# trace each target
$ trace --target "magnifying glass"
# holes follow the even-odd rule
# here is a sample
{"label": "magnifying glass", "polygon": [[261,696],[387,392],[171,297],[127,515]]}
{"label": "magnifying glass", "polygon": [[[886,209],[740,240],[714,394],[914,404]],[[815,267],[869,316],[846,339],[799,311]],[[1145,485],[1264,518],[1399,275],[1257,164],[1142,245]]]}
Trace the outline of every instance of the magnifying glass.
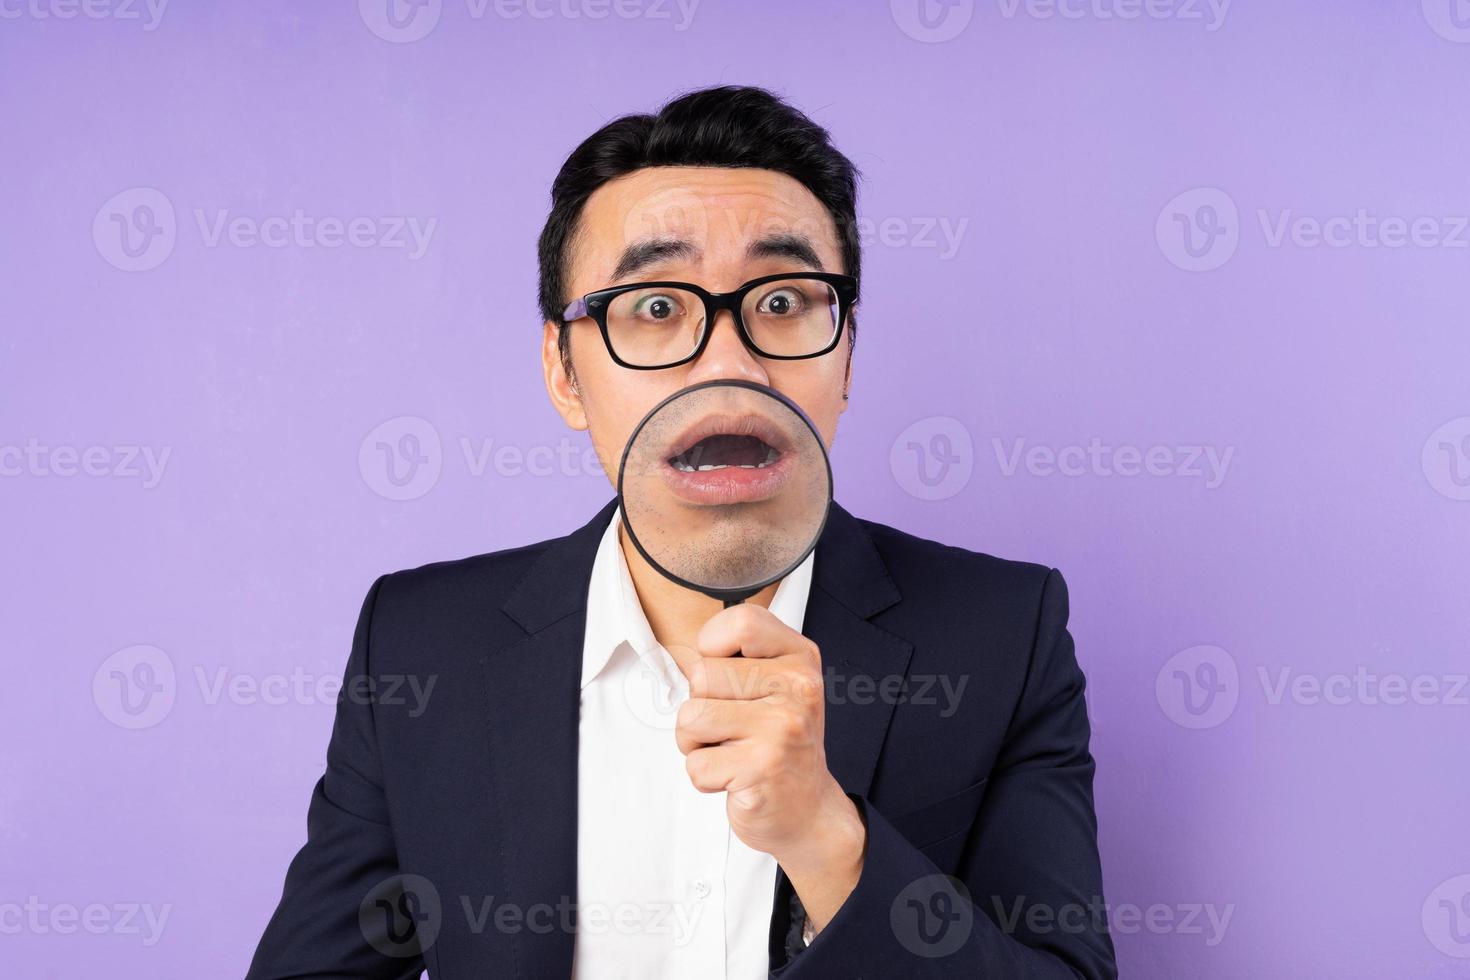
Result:
{"label": "magnifying glass", "polygon": [[744,601],[792,572],[817,546],[832,500],[832,473],[826,449],[812,422],[793,401],[770,387],[742,380],[717,380],[689,386],[665,398],[642,419],[630,437],[620,462],[617,487],[622,518],[630,540],[648,563],[671,581],[722,601],[727,607]]}

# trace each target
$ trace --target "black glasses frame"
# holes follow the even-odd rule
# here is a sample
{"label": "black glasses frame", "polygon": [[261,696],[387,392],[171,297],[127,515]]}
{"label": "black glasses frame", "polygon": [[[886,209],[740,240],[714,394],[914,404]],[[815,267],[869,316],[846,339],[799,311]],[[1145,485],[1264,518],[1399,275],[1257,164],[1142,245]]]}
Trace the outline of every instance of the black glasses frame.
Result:
{"label": "black glasses frame", "polygon": [[[769,275],[750,280],[729,293],[712,293],[695,284],[677,281],[656,281],[627,284],[593,291],[567,305],[562,314],[563,323],[568,324],[584,316],[592,318],[598,325],[606,348],[613,361],[621,367],[636,370],[659,370],[683,365],[697,358],[707,346],[717,314],[724,309],[730,311],[740,337],[745,346],[757,355],[774,360],[801,360],[824,356],[836,348],[842,336],[848,316],[857,300],[858,287],[856,279],[845,274],[821,272],[793,272]],[[700,338],[692,353],[678,360],[659,365],[637,365],[625,361],[616,353],[608,332],[607,319],[609,307],[615,297],[624,293],[652,287],[677,288],[693,293],[702,299],[705,307],[705,318]],[[784,355],[766,352],[758,346],[744,324],[741,311],[744,299],[755,288],[772,282],[790,279],[805,279],[822,281],[830,286],[837,299],[838,312],[831,342],[822,349],[808,354]]]}

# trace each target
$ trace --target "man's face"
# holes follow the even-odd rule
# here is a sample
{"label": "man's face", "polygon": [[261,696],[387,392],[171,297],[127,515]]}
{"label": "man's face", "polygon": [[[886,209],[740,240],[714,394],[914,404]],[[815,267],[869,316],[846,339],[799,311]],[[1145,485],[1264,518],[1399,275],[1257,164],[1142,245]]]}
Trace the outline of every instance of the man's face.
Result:
{"label": "man's face", "polygon": [[[833,221],[816,197],[796,180],[778,172],[749,168],[664,167],[643,169],[604,184],[586,201],[570,251],[570,282],[564,302],[605,287],[654,280],[688,281],[717,293],[732,291],[749,280],[769,274],[812,271],[844,272]],[[656,370],[624,369],[611,359],[595,322],[585,317],[569,325],[570,360],[575,381],[564,371],[557,345],[557,325],[549,322],[544,327],[543,364],[548,390],[562,418],[574,429],[587,429],[604,470],[615,480],[623,448],[640,419],[667,395],[693,384],[718,379],[745,380],[776,388],[802,408],[830,448],[849,380],[849,346],[846,338],[825,356],[794,361],[768,360],[750,351],[741,341],[730,313],[724,310],[714,321],[706,348],[692,363]]]}

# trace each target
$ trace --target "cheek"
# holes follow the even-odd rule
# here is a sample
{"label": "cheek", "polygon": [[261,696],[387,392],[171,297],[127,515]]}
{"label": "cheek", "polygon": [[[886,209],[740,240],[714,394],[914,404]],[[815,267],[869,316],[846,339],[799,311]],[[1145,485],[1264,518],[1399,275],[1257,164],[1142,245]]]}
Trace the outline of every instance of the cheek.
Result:
{"label": "cheek", "polygon": [[616,482],[618,467],[628,439],[646,412],[675,389],[655,384],[659,379],[651,377],[654,372],[632,372],[609,365],[598,364],[584,375],[580,370],[583,403],[592,443],[611,481]]}
{"label": "cheek", "polygon": [[824,361],[819,371],[802,370],[816,365],[795,362],[784,371],[772,372],[772,385],[794,400],[811,419],[826,444],[830,446],[834,438],[839,417],[845,405],[842,396],[845,377],[845,359],[833,358],[830,364]]}

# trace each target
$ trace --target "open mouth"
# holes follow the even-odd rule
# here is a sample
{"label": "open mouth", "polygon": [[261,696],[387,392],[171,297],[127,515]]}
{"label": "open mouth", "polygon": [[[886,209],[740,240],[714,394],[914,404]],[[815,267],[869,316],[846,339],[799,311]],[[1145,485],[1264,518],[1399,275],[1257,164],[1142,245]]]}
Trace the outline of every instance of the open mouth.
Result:
{"label": "open mouth", "polygon": [[683,452],[671,457],[668,461],[671,466],[683,472],[710,472],[732,467],[744,469],[763,469],[779,460],[781,452],[758,437],[752,435],[718,434],[705,437]]}
{"label": "open mouth", "polygon": [[771,497],[785,483],[790,467],[790,440],[780,428],[768,420],[756,415],[711,415],[693,424],[673,441],[665,458],[667,479],[678,495],[692,502],[703,504],[721,504],[751,502]]}

